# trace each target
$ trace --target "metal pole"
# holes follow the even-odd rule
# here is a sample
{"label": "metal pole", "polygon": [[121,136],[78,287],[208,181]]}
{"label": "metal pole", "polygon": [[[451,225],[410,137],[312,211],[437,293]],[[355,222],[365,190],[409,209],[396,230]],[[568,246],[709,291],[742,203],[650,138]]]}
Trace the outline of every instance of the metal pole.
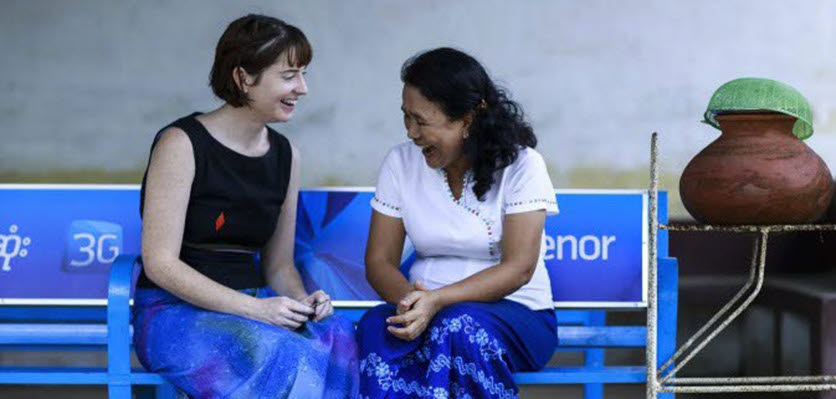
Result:
{"label": "metal pole", "polygon": [[659,390],[663,392],[682,393],[720,393],[743,392],[806,392],[832,390],[836,390],[836,384],[810,384],[808,385],[743,385],[737,386],[733,385],[719,386],[662,386]]}
{"label": "metal pole", "polygon": [[769,383],[832,383],[836,382],[836,376],[829,376],[770,376],[748,377],[705,377],[683,378],[672,378],[669,383],[673,385],[678,384],[692,385],[707,384],[746,384]]}
{"label": "metal pole", "polygon": [[647,378],[646,399],[656,399],[659,387],[657,381],[657,334],[658,302],[657,293],[658,289],[657,274],[657,248],[658,216],[657,212],[658,200],[658,133],[653,132],[651,139],[650,180],[649,197],[650,207],[649,211],[648,240],[649,248],[648,293],[647,324],[646,353],[646,370]]}
{"label": "metal pole", "polygon": [[792,232],[801,231],[832,231],[836,230],[836,224],[828,224],[814,225],[810,224],[802,225],[696,225],[692,224],[670,223],[672,224],[660,225],[659,228],[671,231],[686,231],[709,232],[740,233],[747,233],[745,232],[756,233],[760,232],[767,227],[770,233]]}

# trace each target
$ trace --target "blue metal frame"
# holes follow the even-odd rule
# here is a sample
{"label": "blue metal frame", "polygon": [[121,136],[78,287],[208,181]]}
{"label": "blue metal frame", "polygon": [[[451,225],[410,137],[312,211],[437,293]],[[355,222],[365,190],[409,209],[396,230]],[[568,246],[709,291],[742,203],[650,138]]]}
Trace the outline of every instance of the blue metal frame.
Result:
{"label": "blue metal frame", "polygon": [[61,322],[80,323],[97,323],[101,324],[106,322],[106,308],[102,306],[69,306],[63,305],[59,306],[51,305],[2,305],[0,308],[0,320],[5,323],[42,323],[46,322],[53,323]]}
{"label": "blue metal frame", "polygon": [[[658,300],[657,319],[657,368],[663,364],[672,357],[676,350],[678,297],[678,281],[679,277],[677,260],[669,256],[669,236],[667,230],[659,230],[657,238],[657,256],[658,260],[657,267]],[[668,204],[666,192],[659,192],[658,211],[658,222],[668,224]],[[676,395],[672,393],[659,393],[656,399],[673,399]]]}
{"label": "blue metal frame", "polygon": [[[132,277],[138,264],[134,255],[122,255],[117,258],[112,267],[108,289],[108,304],[105,312],[101,307],[10,306],[0,307],[0,320],[13,323],[0,324],[0,345],[5,348],[54,347],[107,347],[108,369],[70,368],[0,368],[0,384],[107,384],[110,398],[130,399],[132,385],[153,385],[157,398],[175,398],[176,390],[158,375],[142,370],[131,370],[130,363],[132,333],[129,301],[132,287]],[[647,330],[645,326],[605,326],[606,311],[557,311],[559,326],[558,330],[559,350],[583,351],[585,355],[583,367],[549,367],[540,371],[514,374],[518,384],[584,384],[584,398],[599,399],[603,397],[603,383],[624,383],[643,384],[647,379],[645,366],[605,366],[604,361],[604,348],[645,347]],[[676,259],[668,257],[668,232],[663,230],[658,233],[658,292],[659,300],[658,323],[658,362],[659,366],[674,353],[676,342],[678,267]],[[358,320],[367,309],[363,308],[343,308],[336,311],[353,320]],[[667,220],[667,200],[662,199],[659,209],[659,221],[664,224]],[[659,398],[673,399],[674,393],[659,394]],[[60,324],[60,322],[73,322],[76,324]],[[99,324],[106,319],[107,326]]]}
{"label": "blue metal frame", "polygon": [[107,322],[108,330],[107,336],[108,354],[108,390],[110,398],[131,398],[130,367],[130,343],[131,339],[130,322],[130,309],[129,305],[133,267],[137,264],[135,256],[119,256],[113,264],[111,272],[111,278],[108,288]]}
{"label": "blue metal frame", "polygon": [[[145,371],[137,373],[130,369],[130,355],[132,335],[132,330],[130,325],[131,315],[129,303],[131,291],[133,286],[132,279],[135,267],[139,267],[138,257],[134,255],[121,255],[114,261],[111,271],[108,289],[107,322],[108,332],[107,330],[108,361],[107,380],[109,397],[113,399],[131,399],[131,387],[134,383],[134,376],[138,374],[147,374],[156,375]],[[174,387],[159,378],[156,394],[158,398],[174,398],[176,394]]]}
{"label": "blue metal frame", "polygon": [[[121,256],[113,263],[108,290],[108,305],[104,313],[102,308],[27,306],[0,307],[0,319],[14,322],[0,324],[0,345],[4,348],[47,348],[51,349],[68,347],[79,348],[107,349],[108,364],[106,369],[75,367],[0,367],[0,384],[52,384],[71,385],[104,384],[108,386],[109,398],[130,399],[132,385],[152,385],[157,398],[174,399],[177,391],[159,375],[139,369],[131,369],[130,356],[132,335],[129,303],[132,284],[131,279],[136,256]],[[106,315],[107,324],[102,323],[102,315]],[[73,320],[77,323],[55,323],[55,321],[68,322]],[[86,322],[93,324],[82,324],[77,321]]]}

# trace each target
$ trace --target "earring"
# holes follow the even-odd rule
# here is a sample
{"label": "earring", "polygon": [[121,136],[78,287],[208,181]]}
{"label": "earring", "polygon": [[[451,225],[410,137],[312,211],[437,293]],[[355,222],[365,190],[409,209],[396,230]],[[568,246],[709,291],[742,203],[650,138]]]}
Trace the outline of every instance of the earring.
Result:
{"label": "earring", "polygon": [[468,139],[469,137],[469,133],[464,133],[463,135],[463,139]]}

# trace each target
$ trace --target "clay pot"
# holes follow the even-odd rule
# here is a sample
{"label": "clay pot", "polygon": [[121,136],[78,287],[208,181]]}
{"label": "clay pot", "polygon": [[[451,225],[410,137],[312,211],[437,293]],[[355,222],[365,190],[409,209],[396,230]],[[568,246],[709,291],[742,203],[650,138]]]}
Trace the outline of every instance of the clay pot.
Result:
{"label": "clay pot", "polygon": [[792,134],[795,117],[773,112],[749,112],[716,115],[722,133],[720,137],[704,149],[687,165],[680,179],[680,195],[686,208],[697,221],[710,224],[790,224],[805,223],[820,220],[827,210],[833,195],[833,181],[828,167],[816,153]]}

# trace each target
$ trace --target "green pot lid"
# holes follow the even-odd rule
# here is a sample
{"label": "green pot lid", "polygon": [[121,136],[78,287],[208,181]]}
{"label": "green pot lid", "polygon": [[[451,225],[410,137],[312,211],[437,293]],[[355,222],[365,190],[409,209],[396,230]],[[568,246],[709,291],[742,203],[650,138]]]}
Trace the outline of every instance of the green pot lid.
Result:
{"label": "green pot lid", "polygon": [[781,82],[769,79],[759,78],[741,78],[727,82],[715,91],[710,100],[704,115],[704,122],[718,129],[720,128],[715,116],[722,113],[753,111],[773,111],[796,117],[797,119],[793,129],[793,134],[801,140],[805,140],[813,134],[811,106],[802,94],[794,88]]}

